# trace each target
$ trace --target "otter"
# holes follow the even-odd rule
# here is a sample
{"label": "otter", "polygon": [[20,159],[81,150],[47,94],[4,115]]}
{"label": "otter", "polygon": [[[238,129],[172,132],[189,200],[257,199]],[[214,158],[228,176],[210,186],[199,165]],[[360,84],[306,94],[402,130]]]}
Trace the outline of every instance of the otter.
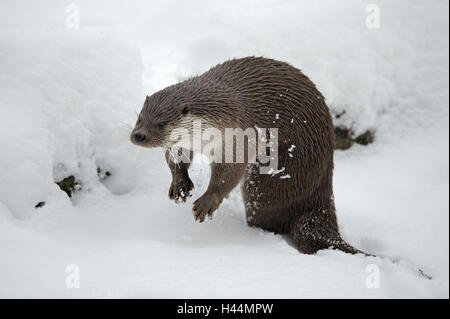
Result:
{"label": "otter", "polygon": [[251,163],[247,160],[239,163],[211,163],[211,177],[206,192],[193,203],[194,218],[200,222],[213,215],[223,200],[240,183],[245,207],[247,225],[257,227],[279,234],[287,234],[299,251],[308,254],[315,254],[318,250],[331,248],[354,254],[362,252],[349,244],[341,237],[338,227],[333,194],[333,157],[335,141],[334,128],[329,109],[323,96],[312,81],[298,69],[287,63],[263,57],[248,57],[229,60],[210,69],[206,72],[147,96],[130,137],[133,144],[145,147],[161,147],[165,149],[165,157],[172,175],[172,182],[169,188],[169,199],[184,203],[194,187],[188,173],[190,161],[175,161],[171,153],[184,151],[191,160],[194,150],[187,148],[174,150],[170,135],[177,127],[190,128],[191,120],[200,119],[209,127],[218,128],[222,133],[225,128],[269,127],[278,129],[278,167],[282,168],[285,179],[276,174],[260,174],[258,169],[259,163]]}

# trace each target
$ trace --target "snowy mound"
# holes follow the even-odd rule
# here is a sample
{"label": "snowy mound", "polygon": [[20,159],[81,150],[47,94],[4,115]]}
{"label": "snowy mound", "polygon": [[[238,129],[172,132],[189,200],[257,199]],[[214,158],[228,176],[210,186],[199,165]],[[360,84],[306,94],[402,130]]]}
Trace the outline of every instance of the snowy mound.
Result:
{"label": "snowy mound", "polygon": [[[73,174],[82,183],[82,187],[87,191],[100,186],[96,168],[111,169],[112,165],[116,172],[128,166],[126,159],[138,153],[128,142],[129,132],[135,121],[135,110],[139,109],[143,94],[141,81],[142,67],[139,51],[124,41],[100,31],[71,32],[66,30],[52,31],[36,29],[31,32],[13,32],[3,31],[0,35],[2,45],[0,49],[2,76],[0,80],[1,93],[0,100],[0,142],[3,154],[0,161],[0,174],[2,181],[0,188],[0,200],[17,216],[31,215],[37,202],[44,201],[50,205],[62,202],[71,205],[67,196],[53,183]],[[138,175],[127,170],[129,180],[122,180],[124,191],[131,186]]]}

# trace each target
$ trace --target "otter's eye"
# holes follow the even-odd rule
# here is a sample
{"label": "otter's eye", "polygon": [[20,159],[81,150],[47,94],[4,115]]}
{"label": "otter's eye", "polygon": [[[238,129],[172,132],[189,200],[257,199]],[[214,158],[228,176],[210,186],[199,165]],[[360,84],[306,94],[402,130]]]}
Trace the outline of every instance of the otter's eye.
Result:
{"label": "otter's eye", "polygon": [[166,123],[165,122],[161,122],[157,124],[157,126],[159,129],[163,129],[165,127]]}

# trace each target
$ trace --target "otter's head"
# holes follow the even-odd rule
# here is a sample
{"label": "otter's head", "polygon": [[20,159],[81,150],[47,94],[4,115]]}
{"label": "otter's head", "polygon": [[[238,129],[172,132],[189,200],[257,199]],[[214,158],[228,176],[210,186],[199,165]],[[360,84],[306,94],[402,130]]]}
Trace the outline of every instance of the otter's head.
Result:
{"label": "otter's head", "polygon": [[167,147],[171,145],[170,137],[172,130],[184,126],[189,116],[190,110],[189,104],[171,98],[161,91],[151,96],[147,96],[142,109],[138,117],[135,127],[132,132],[130,138],[132,143],[139,146],[151,148],[154,147]]}

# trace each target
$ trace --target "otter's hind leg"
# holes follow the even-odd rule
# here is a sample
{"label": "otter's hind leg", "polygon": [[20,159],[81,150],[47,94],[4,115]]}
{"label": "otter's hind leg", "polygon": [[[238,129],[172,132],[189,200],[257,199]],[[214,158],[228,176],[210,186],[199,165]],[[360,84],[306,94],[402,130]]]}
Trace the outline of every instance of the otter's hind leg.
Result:
{"label": "otter's hind leg", "polygon": [[353,254],[362,253],[362,252],[356,249],[343,240],[339,233],[334,207],[329,209],[324,209],[321,211],[313,211],[301,214],[293,219],[290,230],[290,236],[300,251],[306,254],[314,254],[319,250],[331,248],[340,250],[344,252]]}
{"label": "otter's hind leg", "polygon": [[288,234],[291,239],[300,252],[308,254],[313,254],[322,249],[332,248],[354,254],[362,252],[354,248],[343,240],[339,233],[334,205],[332,201],[322,206],[325,208],[304,212],[302,208],[306,205],[296,201],[280,200],[282,194],[287,194],[293,197],[291,185],[289,185],[289,179],[282,179],[269,175],[259,174],[257,165],[249,167],[242,188],[242,192],[245,204],[247,224],[280,234]]}
{"label": "otter's hind leg", "polygon": [[273,178],[271,175],[259,173],[259,167],[256,165],[250,165],[247,170],[243,184],[241,189],[245,206],[246,214],[246,221],[249,226],[256,227],[279,234],[285,234],[289,232],[290,226],[289,220],[291,211],[286,206],[286,202],[279,199],[279,193],[283,192],[283,188],[289,187],[286,180],[281,180],[278,178]]}

